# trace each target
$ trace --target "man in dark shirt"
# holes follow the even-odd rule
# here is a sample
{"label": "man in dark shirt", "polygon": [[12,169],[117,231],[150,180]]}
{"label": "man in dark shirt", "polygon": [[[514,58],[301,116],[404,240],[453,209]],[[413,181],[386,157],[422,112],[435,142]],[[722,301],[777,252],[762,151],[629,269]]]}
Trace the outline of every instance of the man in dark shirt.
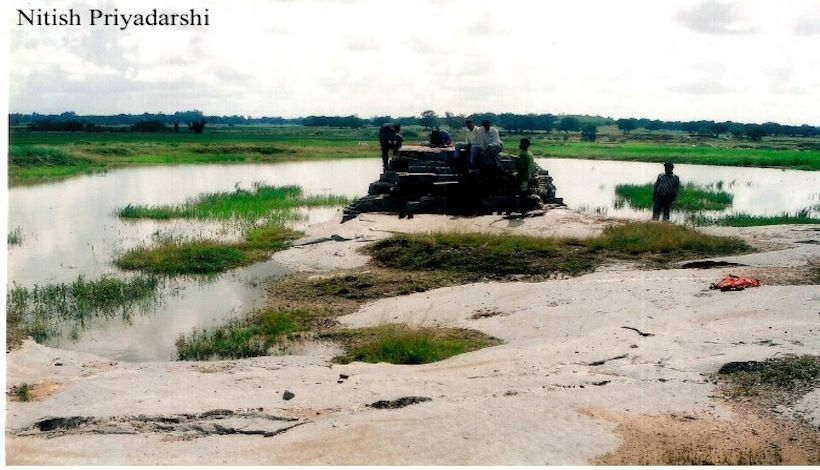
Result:
{"label": "man in dark shirt", "polygon": [[662,211],[664,221],[668,221],[670,216],[670,208],[672,203],[677,197],[680,186],[680,181],[678,176],[673,174],[674,165],[671,163],[664,163],[665,173],[659,175],[653,187],[653,220],[658,220]]}
{"label": "man in dark shirt", "polygon": [[397,156],[398,150],[401,146],[403,139],[399,132],[400,132],[400,124],[396,123],[385,123],[380,127],[379,134],[379,138],[383,163],[383,168],[386,172],[388,168],[388,154],[389,150],[393,150],[393,156]]}

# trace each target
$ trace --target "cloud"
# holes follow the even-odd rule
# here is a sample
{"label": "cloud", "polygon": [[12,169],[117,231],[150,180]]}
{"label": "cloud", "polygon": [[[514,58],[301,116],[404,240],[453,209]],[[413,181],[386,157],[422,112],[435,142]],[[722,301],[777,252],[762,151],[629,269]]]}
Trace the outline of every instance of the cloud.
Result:
{"label": "cloud", "polygon": [[816,35],[820,34],[820,16],[814,15],[816,16],[805,16],[800,18],[796,23],[794,27],[794,32],[799,35]]}
{"label": "cloud", "polygon": [[723,35],[750,34],[757,32],[758,28],[744,22],[737,4],[719,2],[715,0],[706,0],[689,9],[680,11],[675,19],[685,27],[694,31],[708,34]]}

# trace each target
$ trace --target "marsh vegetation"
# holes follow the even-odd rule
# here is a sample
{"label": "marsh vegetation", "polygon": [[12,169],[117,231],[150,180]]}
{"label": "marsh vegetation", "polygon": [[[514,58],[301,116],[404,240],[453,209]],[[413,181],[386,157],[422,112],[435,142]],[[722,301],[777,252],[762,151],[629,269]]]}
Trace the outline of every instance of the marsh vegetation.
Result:
{"label": "marsh vegetation", "polygon": [[31,336],[39,343],[50,337],[60,334],[63,327],[67,327],[73,334],[85,327],[87,322],[95,318],[110,318],[118,316],[128,320],[133,314],[150,312],[159,300],[158,291],[160,284],[158,278],[147,276],[139,276],[124,280],[109,277],[105,277],[95,280],[87,280],[81,274],[74,282],[35,285],[31,288],[15,285],[8,290],[6,299],[7,345],[17,345],[24,337]]}
{"label": "marsh vegetation", "polygon": [[[673,206],[675,210],[690,212],[723,210],[732,206],[733,196],[729,193],[721,190],[722,182],[716,188],[700,186],[690,182],[682,185]],[[641,185],[620,184],[615,187],[616,200],[614,204],[617,209],[625,205],[638,209],[650,209],[653,204],[652,194],[653,190],[653,183]]]}

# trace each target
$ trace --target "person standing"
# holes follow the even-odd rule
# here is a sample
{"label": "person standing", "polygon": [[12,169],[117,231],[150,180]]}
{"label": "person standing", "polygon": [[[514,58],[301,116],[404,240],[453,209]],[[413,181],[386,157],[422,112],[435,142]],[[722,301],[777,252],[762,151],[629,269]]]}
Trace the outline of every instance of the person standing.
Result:
{"label": "person standing", "polygon": [[388,154],[391,149],[394,157],[397,155],[398,151],[402,144],[403,139],[400,133],[400,124],[387,122],[380,127],[379,134],[379,139],[381,147],[381,154],[383,162],[383,170],[387,172],[388,166]]}
{"label": "person standing", "polygon": [[519,145],[519,157],[516,163],[517,179],[519,192],[523,193],[527,191],[529,181],[535,173],[536,169],[535,170],[534,155],[528,150],[531,144],[530,140],[526,138],[521,138]]}
{"label": "person standing", "polygon": [[670,216],[670,211],[671,205],[677,197],[680,187],[680,181],[678,176],[673,174],[674,165],[669,162],[663,164],[665,172],[659,175],[653,187],[653,211],[652,220],[658,220],[662,212],[663,221],[668,221]]}

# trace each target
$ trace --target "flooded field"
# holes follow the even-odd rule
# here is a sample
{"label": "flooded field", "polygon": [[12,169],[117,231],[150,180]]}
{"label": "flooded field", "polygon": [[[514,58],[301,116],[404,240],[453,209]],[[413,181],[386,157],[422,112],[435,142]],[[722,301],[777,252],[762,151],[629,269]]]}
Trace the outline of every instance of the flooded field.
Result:
{"label": "flooded field", "polygon": [[[271,185],[299,184],[308,195],[332,193],[352,197],[364,195],[370,182],[378,179],[381,163],[378,159],[355,159],[268,164],[200,165],[166,166],[117,170],[102,174],[77,177],[62,182],[9,189],[9,229],[18,232],[21,242],[8,246],[8,287],[73,282],[80,274],[91,280],[104,276],[130,277],[112,265],[112,259],[124,251],[166,236],[230,240],[238,234],[225,224],[190,221],[123,221],[114,215],[115,210],[129,204],[176,204],[205,192],[232,191],[238,186],[248,188],[256,181]],[[155,309],[124,320],[94,320],[74,335],[66,334],[47,340],[50,345],[90,352],[123,361],[173,360],[175,340],[180,333],[221,323],[226,317],[237,316],[261,307],[265,303],[263,287],[267,279],[287,273],[287,269],[271,261],[235,270],[214,278],[189,277],[164,281]],[[745,212],[752,215],[772,215],[816,207],[820,202],[816,173],[804,171],[705,166],[680,164],[674,170],[683,180],[702,185],[718,184],[734,196],[733,206],[725,212]],[[615,207],[615,185],[651,183],[662,169],[660,164],[556,159],[538,159],[538,163],[554,177],[557,193],[571,208],[602,213],[612,216],[642,219],[650,218],[648,212]],[[296,223],[296,227],[334,217],[335,208],[305,210],[305,220]]]}

